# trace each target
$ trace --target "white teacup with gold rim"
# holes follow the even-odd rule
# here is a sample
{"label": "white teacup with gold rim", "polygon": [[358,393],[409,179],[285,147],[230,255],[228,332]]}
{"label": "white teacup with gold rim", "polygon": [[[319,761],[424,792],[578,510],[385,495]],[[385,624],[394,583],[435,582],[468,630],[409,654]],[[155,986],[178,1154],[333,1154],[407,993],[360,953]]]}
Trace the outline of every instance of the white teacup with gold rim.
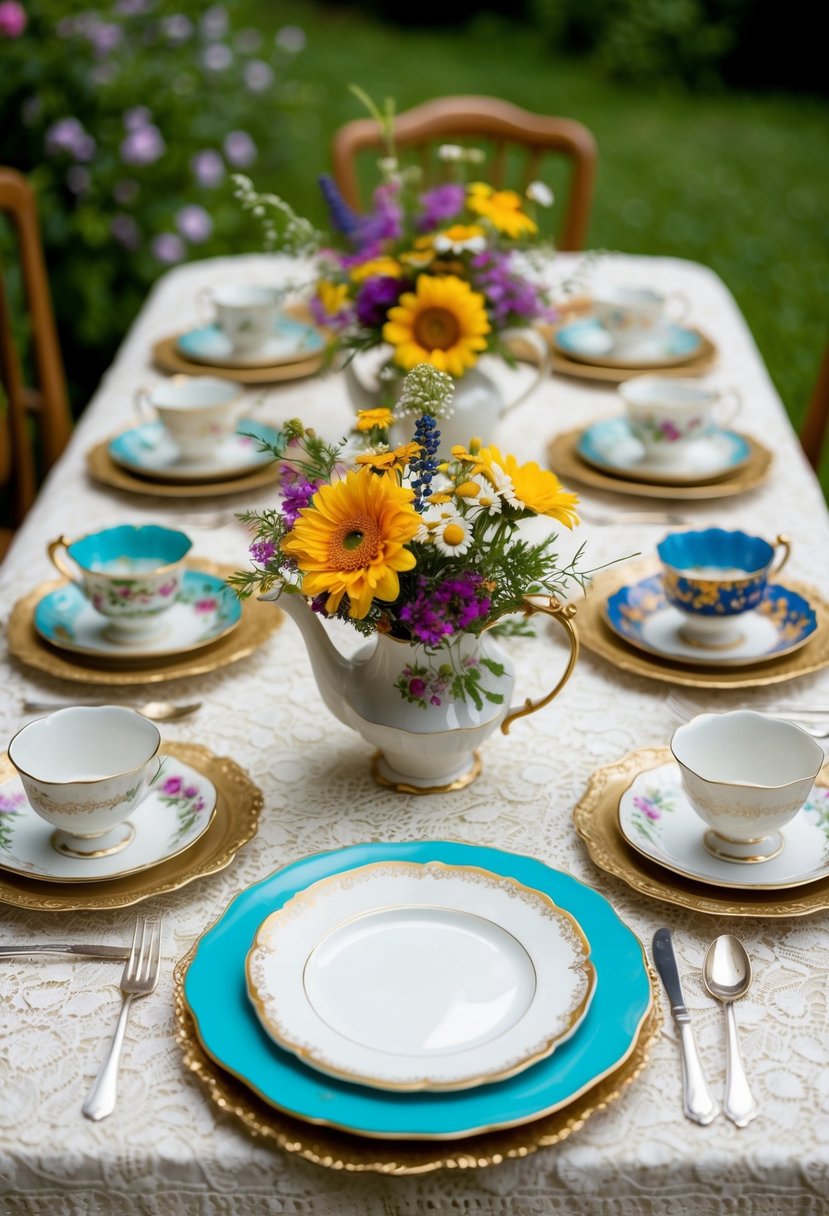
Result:
{"label": "white teacup with gold rim", "polygon": [[148,410],[157,417],[178,448],[182,463],[201,462],[211,459],[219,445],[233,434],[245,408],[244,389],[240,384],[213,376],[185,376],[181,375],[163,382],[151,389],[144,387],[138,389],[135,395],[135,407],[140,417],[144,418]]}
{"label": "white teacup with gold rim", "polygon": [[735,388],[718,389],[695,380],[666,376],[647,375],[633,378],[619,386],[618,392],[624,404],[630,429],[642,445],[647,456],[666,463],[682,464],[688,455],[689,446],[713,434],[731,423],[740,409],[741,399]]}
{"label": "white teacup with gold rim", "polygon": [[720,859],[746,864],[768,861],[780,853],[785,845],[780,829],[793,818],[807,799],[824,762],[823,748],[797,725],[745,709],[722,714],[702,714],[675,730],[670,748],[679,766],[682,785],[692,807],[709,828],[702,839],[707,850]]}
{"label": "white teacup with gold rim", "polygon": [[58,711],[25,726],[10,740],[8,755],[20,777],[31,808],[56,830],[50,839],[54,848],[64,855],[81,858],[99,857],[122,851],[134,837],[134,829],[126,819],[138,807],[161,768],[159,729],[134,710],[113,706],[96,707],[72,707]]}
{"label": "white teacup with gold rim", "polygon": [[643,286],[609,286],[594,293],[592,300],[593,313],[613,342],[613,353],[621,357],[634,356],[638,346],[666,329],[669,324],[678,324],[685,320],[690,308],[688,299],[679,292],[664,294]]}
{"label": "white teacup with gold rim", "polygon": [[183,560],[193,544],[185,533],[154,525],[120,525],[71,540],[62,535],[47,545],[48,556],[59,572],[76,585],[95,610],[107,619],[106,635],[110,640],[128,643],[134,640],[143,640],[158,633],[163,626],[163,616],[176,601],[184,571]]}

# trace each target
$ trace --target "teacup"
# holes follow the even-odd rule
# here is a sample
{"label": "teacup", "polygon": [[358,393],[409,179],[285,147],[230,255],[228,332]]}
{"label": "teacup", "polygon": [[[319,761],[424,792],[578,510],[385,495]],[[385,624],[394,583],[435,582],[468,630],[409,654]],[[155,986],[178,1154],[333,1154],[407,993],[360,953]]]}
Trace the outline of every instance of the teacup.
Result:
{"label": "teacup", "polygon": [[278,308],[277,294],[267,287],[239,284],[231,284],[220,287],[203,289],[199,296],[200,301],[211,304],[215,312],[215,322],[229,341],[235,354],[247,354],[257,352],[273,334]]}
{"label": "teacup", "polygon": [[762,538],[737,531],[710,528],[705,530],[669,534],[656,547],[662,563],[662,581],[666,600],[683,615],[684,621],[680,633],[687,642],[707,648],[727,649],[739,644],[742,639],[740,616],[757,608],[763,598],[768,580],[782,569],[790,554],[790,541],[780,534],[773,545]]}
{"label": "teacup", "polygon": [[[127,642],[147,638],[158,632],[163,624],[161,617],[175,604],[183,575],[183,560],[193,544],[184,533],[154,525],[137,526],[121,525],[71,540],[62,535],[46,547],[50,559],[59,571],[79,588],[95,610],[108,620],[106,634],[114,641]],[[72,559],[75,569],[66,562],[66,557]]]}
{"label": "teacup", "polygon": [[633,353],[636,347],[646,339],[664,330],[669,323],[680,323],[687,315],[690,307],[689,302],[681,293],[675,292],[665,295],[645,287],[630,287],[620,286],[606,288],[593,295],[592,305],[594,314],[613,341],[614,352],[622,356]]}
{"label": "teacup", "polygon": [[709,827],[702,840],[707,850],[715,856],[732,862],[747,863],[766,861],[778,855],[785,845],[780,830],[806,801],[824,761],[823,748],[797,725],[750,711],[737,711],[722,714],[704,713],[676,730],[670,746],[680,769],[683,788],[694,810]]}
{"label": "teacup", "polygon": [[205,461],[214,456],[218,446],[233,434],[244,410],[245,400],[242,386],[233,382],[209,376],[188,377],[181,375],[161,383],[151,390],[146,388],[138,389],[135,396],[135,405],[140,417],[147,406],[151,408],[179,450],[182,463]]}
{"label": "teacup", "polygon": [[618,390],[625,406],[630,429],[643,446],[647,456],[680,464],[687,456],[689,445],[729,424],[738,413],[741,402],[735,389],[720,390],[706,386],[695,380],[653,376],[635,377],[621,385]]}
{"label": "teacup", "polygon": [[73,707],[60,710],[24,726],[9,743],[8,754],[21,779],[31,808],[56,830],[51,837],[52,846],[59,852],[72,857],[91,858],[114,854],[129,845],[135,829],[125,820],[141,803],[162,765],[157,756],[161,738],[157,727],[131,708],[109,707]]}

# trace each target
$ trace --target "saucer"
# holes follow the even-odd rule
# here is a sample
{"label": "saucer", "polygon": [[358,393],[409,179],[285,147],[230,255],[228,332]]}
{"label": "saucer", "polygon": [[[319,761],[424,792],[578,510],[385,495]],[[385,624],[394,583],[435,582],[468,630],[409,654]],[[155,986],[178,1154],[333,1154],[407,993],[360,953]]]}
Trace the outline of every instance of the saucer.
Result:
{"label": "saucer", "polygon": [[134,830],[131,842],[118,853],[79,859],[61,854],[49,843],[54,829],[36,814],[29,804],[18,776],[0,783],[0,868],[29,878],[61,883],[88,882],[119,878],[167,861],[193,845],[210,825],[216,809],[216,787],[196,769],[169,755],[163,755],[161,768],[145,799],[126,822]]}
{"label": "saucer", "polygon": [[160,422],[145,423],[122,432],[109,442],[107,450],[110,457],[117,465],[142,476],[162,481],[185,482],[204,482],[245,476],[274,462],[272,451],[259,449],[257,438],[273,444],[277,441],[279,433],[274,427],[246,418],[240,421],[235,433],[218,443],[210,458],[183,462],[178,447]]}
{"label": "saucer", "polygon": [[111,640],[108,632],[109,622],[91,606],[78,586],[72,583],[63,585],[43,596],[35,606],[33,620],[35,632],[58,649],[107,659],[140,660],[178,654],[207,646],[236,628],[242,617],[242,604],[221,577],[198,570],[185,570],[177,602],[159,618],[159,632],[151,637],[129,641]]}
{"label": "saucer", "polygon": [[186,358],[194,362],[225,367],[256,368],[298,362],[322,351],[325,341],[321,333],[315,328],[281,314],[275,322],[274,333],[262,346],[253,351],[243,352],[234,351],[231,342],[216,324],[195,328],[179,335],[176,341],[178,351]]}
{"label": "saucer", "polygon": [[784,889],[810,883],[829,876],[829,789],[817,786],[792,820],[779,831],[785,843],[782,851],[771,859],[746,866],[719,859],[707,851],[702,842],[706,825],[694,811],[682,788],[679,766],[673,762],[639,774],[622,796],[618,807],[619,827],[628,844],[648,859],[683,877],[721,887],[766,890]]}
{"label": "saucer", "polygon": [[589,425],[578,438],[576,449],[579,456],[592,466],[621,478],[643,479],[658,484],[675,485],[698,484],[702,481],[730,475],[746,465],[752,455],[749,443],[741,434],[726,430],[716,431],[686,445],[682,461],[678,461],[673,455],[647,454],[641,442],[633,433],[627,420],[623,418],[608,418]]}
{"label": "saucer", "polygon": [[576,361],[617,368],[647,368],[666,367],[683,364],[697,356],[703,346],[703,338],[699,331],[693,328],[672,324],[642,338],[640,342],[621,351],[617,350],[611,336],[596,317],[587,317],[565,324],[554,333],[554,345],[561,353]]}
{"label": "saucer", "polygon": [[635,583],[624,585],[607,599],[605,606],[605,620],[613,631],[631,645],[661,658],[703,666],[720,667],[744,666],[778,658],[800,648],[807,643],[818,629],[817,613],[807,600],[789,588],[778,584],[768,584],[762,601],[756,610],[743,614],[739,619],[741,640],[729,648],[710,648],[684,640],[680,633],[686,617],[666,600],[660,574],[654,574]]}

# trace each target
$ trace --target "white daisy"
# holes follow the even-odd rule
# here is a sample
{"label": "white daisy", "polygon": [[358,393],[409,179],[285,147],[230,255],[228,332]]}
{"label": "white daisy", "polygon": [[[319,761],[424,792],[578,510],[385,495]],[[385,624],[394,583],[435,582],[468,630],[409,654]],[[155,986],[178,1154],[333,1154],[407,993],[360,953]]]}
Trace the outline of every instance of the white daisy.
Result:
{"label": "white daisy", "polygon": [[434,248],[440,253],[450,252],[459,255],[465,252],[480,253],[486,249],[486,238],[482,235],[474,236],[458,239],[454,239],[444,233],[434,238]]}
{"label": "white daisy", "polygon": [[537,180],[530,183],[526,190],[526,194],[529,199],[541,206],[546,207],[552,206],[554,199],[554,195],[552,189],[544,182]]}
{"label": "white daisy", "polygon": [[517,497],[512,480],[500,466],[494,463],[486,469],[488,479],[491,481],[493,488],[503,501],[519,509],[523,508],[525,504]]}
{"label": "white daisy", "polygon": [[458,513],[454,513],[450,518],[441,520],[435,527],[432,534],[434,543],[439,552],[448,557],[465,554],[472,544],[472,528],[470,522]]}
{"label": "white daisy", "polygon": [[464,155],[464,150],[460,145],[450,144],[440,145],[437,151],[437,155],[439,159],[445,162],[453,162],[460,161]]}

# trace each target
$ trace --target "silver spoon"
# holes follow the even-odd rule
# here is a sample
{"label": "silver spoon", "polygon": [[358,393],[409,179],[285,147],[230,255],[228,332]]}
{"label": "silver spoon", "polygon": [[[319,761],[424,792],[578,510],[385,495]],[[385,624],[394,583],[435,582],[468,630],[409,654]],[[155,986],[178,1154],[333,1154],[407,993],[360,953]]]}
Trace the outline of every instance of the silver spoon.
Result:
{"label": "silver spoon", "polygon": [[721,935],[712,942],[706,954],[703,966],[703,980],[710,994],[724,1004],[726,1014],[727,1052],[726,1090],[723,1111],[738,1127],[745,1127],[758,1115],[758,1108],[750,1090],[741,1054],[733,1002],[746,994],[750,988],[752,975],[750,959],[742,943],[732,935]]}
{"label": "silver spoon", "polygon": [[[135,710],[148,718],[158,721],[164,721],[173,720],[187,715],[199,709],[202,703],[198,702],[183,704],[177,704],[166,701],[150,701],[134,706]],[[49,712],[65,708],[78,706],[91,707],[99,707],[107,703],[101,702],[44,702],[33,700],[25,700],[22,705],[25,713],[42,712]]]}

